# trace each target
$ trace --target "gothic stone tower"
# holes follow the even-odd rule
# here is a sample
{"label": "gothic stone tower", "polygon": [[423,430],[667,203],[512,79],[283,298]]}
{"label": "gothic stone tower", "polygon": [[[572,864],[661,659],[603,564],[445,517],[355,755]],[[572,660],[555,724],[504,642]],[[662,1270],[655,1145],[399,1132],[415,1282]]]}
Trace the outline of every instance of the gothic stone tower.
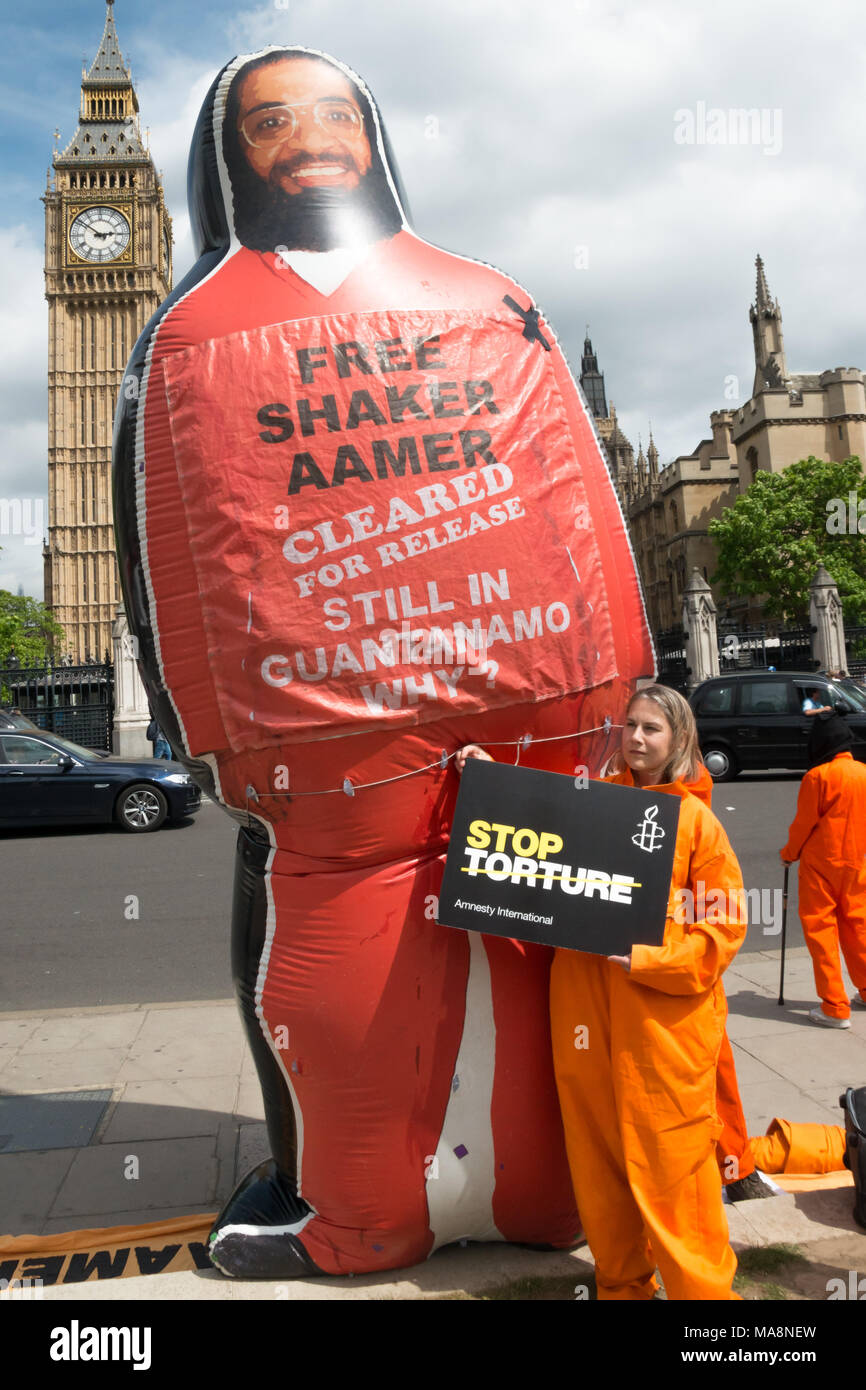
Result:
{"label": "gothic stone tower", "polygon": [[49,312],[49,526],[44,558],[45,602],[66,632],[66,650],[76,660],[100,659],[111,647],[111,628],[120,592],[115,558],[110,483],[110,460],[113,418],[126,362],[139,332],[171,288],[171,225],[156,170],[144,146],[138,124],[138,102],[120,50],[113,15],[113,0],[107,0],[105,27],[97,56],[82,79],[79,124],[68,146],[55,154],[46,192],[45,280]]}

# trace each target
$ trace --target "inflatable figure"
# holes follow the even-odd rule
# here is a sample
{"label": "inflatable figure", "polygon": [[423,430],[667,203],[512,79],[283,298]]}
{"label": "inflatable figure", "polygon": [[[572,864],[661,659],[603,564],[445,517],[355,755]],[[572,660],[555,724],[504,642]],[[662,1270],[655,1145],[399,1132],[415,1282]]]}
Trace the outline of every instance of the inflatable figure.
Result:
{"label": "inflatable figure", "polygon": [[437,897],[458,781],[451,759],[465,742],[506,745],[527,765],[559,771],[599,767],[635,677],[653,674],[653,656],[625,523],[589,416],[552,331],[521,286],[492,267],[440,250],[413,233],[384,130],[370,92],[344,64],[302,47],[235,58],[216,79],[197,122],[190,162],[190,206],[200,259],[143,332],[128,369],[115,432],[115,511],[125,599],[153,709],[176,754],[239,824],[231,958],[239,1002],[261,1082],[273,1157],[240,1184],[213,1228],[210,1256],[230,1276],[283,1277],[374,1271],[412,1264],[453,1240],[500,1240],[566,1248],[579,1232],[552,1070],[548,1012],[550,949],[455,930],[436,921]]}

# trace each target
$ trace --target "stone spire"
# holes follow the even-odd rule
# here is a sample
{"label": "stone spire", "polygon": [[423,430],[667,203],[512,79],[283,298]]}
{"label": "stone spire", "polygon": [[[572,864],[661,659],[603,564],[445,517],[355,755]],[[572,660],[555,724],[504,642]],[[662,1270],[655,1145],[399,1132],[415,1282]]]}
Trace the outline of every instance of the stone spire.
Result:
{"label": "stone spire", "polygon": [[581,361],[580,384],[589,408],[596,419],[608,418],[608,414],[603,374],[599,372],[596,354],[594,353],[589,335],[588,324]]}
{"label": "stone spire", "polygon": [[758,255],[756,259],[757,276],[756,277],[756,308],[759,310],[767,309],[772,307],[772,302],[770,297],[762,258]]}
{"label": "stone spire", "polygon": [[55,158],[55,168],[61,165],[102,164],[116,160],[123,163],[148,161],[138,126],[138,104],[129,69],[125,66],[114,22],[113,9],[114,0],[106,0],[105,24],[98,51],[89,69],[82,74],[79,126],[62,153]]}
{"label": "stone spire", "polygon": [[650,425],[649,444],[647,454],[649,469],[649,473],[651,481],[657,481],[659,472],[658,465],[658,451],[653,439],[651,427]]}
{"label": "stone spire", "polygon": [[636,464],[636,468],[639,492],[643,492],[646,489],[648,478],[647,462],[643,451],[641,439],[639,435],[639,449]]}
{"label": "stone spire", "polygon": [[782,316],[778,301],[771,298],[768,287],[762,259],[759,254],[756,258],[756,299],[750,310],[749,317],[752,325],[756,368],[753,389],[755,395],[764,390],[785,387],[788,376],[785,358],[782,330]]}
{"label": "stone spire", "polygon": [[85,83],[99,86],[116,82],[125,85],[130,82],[130,75],[124,63],[114,22],[113,11],[114,0],[106,0],[106,15],[104,31],[98,52],[85,78]]}

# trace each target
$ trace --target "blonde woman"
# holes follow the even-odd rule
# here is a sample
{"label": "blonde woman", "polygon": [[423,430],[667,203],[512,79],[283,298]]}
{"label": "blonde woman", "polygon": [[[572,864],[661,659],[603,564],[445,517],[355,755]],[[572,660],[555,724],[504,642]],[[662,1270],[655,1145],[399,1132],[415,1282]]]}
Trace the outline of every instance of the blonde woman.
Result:
{"label": "blonde woman", "polygon": [[[694,717],[686,701],[674,690],[656,684],[639,691],[628,704],[613,782],[679,796],[681,804],[663,945],[636,945],[629,956],[607,957],[557,949],[551,971],[551,1025],[554,1062],[572,1178],[584,1231],[594,1256],[599,1300],[651,1300],[659,1290],[654,1271],[659,1268],[669,1300],[731,1299],[736,1260],[729,1243],[715,1146],[721,1127],[716,1108],[716,1069],[727,1013],[721,977],[745,937],[742,875],[722,825],[690,786],[701,787],[702,775]],[[710,922],[681,907],[714,903]],[[472,744],[461,750],[456,762],[461,771],[467,756],[489,756]],[[731,910],[720,909],[720,888]]]}

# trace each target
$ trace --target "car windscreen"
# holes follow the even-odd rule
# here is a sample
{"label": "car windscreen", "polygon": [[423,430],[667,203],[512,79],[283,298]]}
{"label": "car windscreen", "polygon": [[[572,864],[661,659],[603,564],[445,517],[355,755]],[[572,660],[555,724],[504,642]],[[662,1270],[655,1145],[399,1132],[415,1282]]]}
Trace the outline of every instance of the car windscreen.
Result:
{"label": "car windscreen", "polygon": [[87,748],[53,733],[50,737],[52,746],[62,750],[79,759],[86,761],[97,761],[102,760],[103,755],[92,749]]}
{"label": "car windscreen", "polygon": [[857,710],[866,712],[866,688],[853,679],[842,679],[831,683],[830,688],[836,698],[846,701],[854,706]]}

